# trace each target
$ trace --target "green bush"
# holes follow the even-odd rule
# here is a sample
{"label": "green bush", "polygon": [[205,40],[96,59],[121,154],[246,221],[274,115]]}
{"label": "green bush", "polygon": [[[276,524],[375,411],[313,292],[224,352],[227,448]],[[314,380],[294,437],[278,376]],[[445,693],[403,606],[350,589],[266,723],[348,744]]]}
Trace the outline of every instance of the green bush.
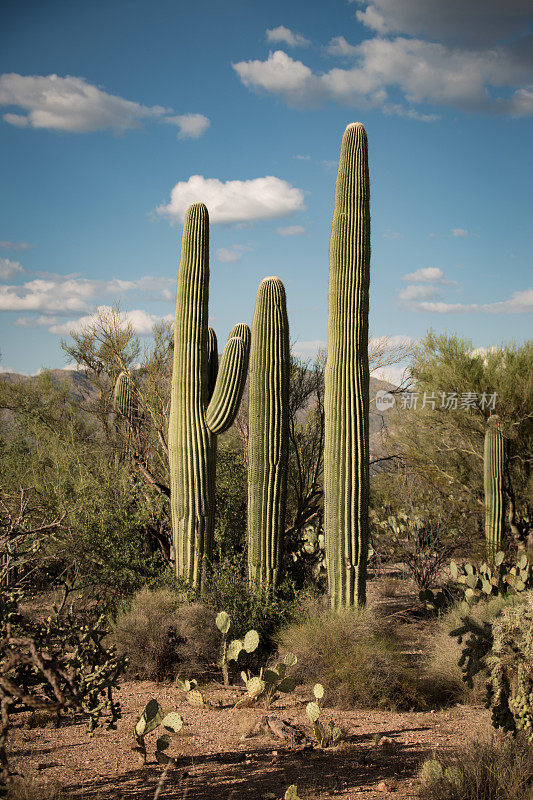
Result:
{"label": "green bush", "polygon": [[202,602],[216,613],[223,609],[230,615],[232,622],[232,637],[241,639],[250,628],[257,630],[260,636],[260,646],[257,653],[261,659],[274,648],[274,639],[277,632],[295,618],[305,595],[297,593],[289,582],[283,583],[274,594],[250,586],[246,577],[244,556],[232,556],[213,566],[202,597]]}
{"label": "green bush", "polygon": [[404,648],[401,638],[372,607],[367,607],[336,613],[325,612],[315,613],[312,607],[305,621],[291,625],[281,632],[278,638],[281,651],[292,651],[299,659],[293,675],[300,683],[319,682],[325,686],[327,702],[344,706],[375,707],[393,710],[426,707],[425,688],[419,683],[415,669],[410,666],[407,656],[402,652]]}
{"label": "green bush", "polygon": [[429,759],[422,766],[420,775],[421,785],[420,800],[533,800],[533,748],[529,747],[523,738],[513,739],[508,736],[499,735],[487,741],[473,741],[460,749],[456,755]]}
{"label": "green bush", "polygon": [[117,617],[113,626],[112,637],[120,651],[126,654],[129,660],[129,674],[137,678],[156,680],[175,679],[180,672],[185,678],[196,675],[215,663],[218,655],[220,636],[216,628],[214,617],[210,609],[198,603],[184,603],[178,594],[167,589],[148,590],[144,589],[136,594],[131,602]]}

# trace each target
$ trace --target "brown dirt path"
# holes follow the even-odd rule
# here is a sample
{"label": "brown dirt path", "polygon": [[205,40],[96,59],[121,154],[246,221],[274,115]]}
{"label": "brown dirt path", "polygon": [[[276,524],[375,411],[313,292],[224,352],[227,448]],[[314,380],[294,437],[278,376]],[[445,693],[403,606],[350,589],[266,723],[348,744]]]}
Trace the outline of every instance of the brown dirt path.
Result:
{"label": "brown dirt path", "polygon": [[[62,785],[69,796],[81,800],[152,800],[163,769],[151,756],[146,766],[139,766],[137,754],[131,750],[133,725],[148,700],[154,696],[168,710],[178,710],[186,721],[182,734],[176,738],[169,753],[178,757],[177,767],[169,771],[158,800],[258,800],[269,791],[281,798],[288,785],[296,783],[302,800],[372,800],[385,797],[417,798],[416,772],[421,761],[431,752],[459,746],[469,736],[488,729],[488,716],[483,709],[461,706],[433,713],[395,713],[373,710],[352,710],[324,709],[323,720],[334,719],[346,731],[346,739],[339,747],[327,750],[303,749],[265,734],[242,740],[242,728],[249,728],[250,712],[232,710],[237,694],[212,685],[204,690],[205,697],[221,706],[210,709],[193,708],[185,702],[183,693],[174,686],[144,682],[125,682],[119,694],[123,709],[123,717],[114,731],[99,730],[90,739],[84,723],[64,724],[60,727],[28,728],[21,716],[11,736],[12,764],[35,785]],[[303,690],[290,699],[290,706],[278,701],[269,713],[302,726],[308,723],[304,708],[312,693]],[[153,752],[156,731],[147,749]],[[383,743],[376,744],[376,735],[386,737]]]}

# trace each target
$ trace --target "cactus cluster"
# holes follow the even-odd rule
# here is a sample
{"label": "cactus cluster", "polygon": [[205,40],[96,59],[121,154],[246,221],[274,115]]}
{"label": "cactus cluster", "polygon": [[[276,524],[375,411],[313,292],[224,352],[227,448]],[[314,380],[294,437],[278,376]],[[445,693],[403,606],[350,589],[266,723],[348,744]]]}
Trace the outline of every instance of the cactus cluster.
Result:
{"label": "cactus cluster", "polygon": [[320,701],[324,695],[324,688],[322,684],[316,683],[313,689],[315,700],[307,704],[306,711],[308,717],[313,725],[313,728],[319,747],[324,748],[337,744],[340,740],[342,736],[342,729],[330,720],[325,725],[320,722],[320,712],[321,714]]}
{"label": "cactus cluster", "polygon": [[457,638],[463,649],[459,663],[463,671],[463,680],[472,688],[474,676],[481,672],[487,674],[485,707],[490,708],[493,726],[510,732],[515,736],[519,731],[523,731],[529,742],[533,744],[533,626],[533,603],[530,598],[529,603],[504,608],[491,623],[480,625],[469,617],[463,617],[461,626],[449,634]]}
{"label": "cactus cluster", "polygon": [[464,599],[470,603],[492,596],[504,596],[521,593],[533,588],[533,567],[528,562],[527,554],[520,555],[516,563],[511,566],[505,560],[505,555],[503,551],[499,551],[495,554],[492,563],[483,562],[478,566],[468,561],[460,567],[454,560],[450,564],[450,571],[452,578],[464,588]]}
{"label": "cactus cluster", "polygon": [[370,224],[367,138],[364,127],[358,122],[347,127],[343,137],[336,186],[330,249],[328,348],[325,378],[324,518],[330,602],[332,608],[337,609],[365,603],[369,529],[368,509],[369,489],[369,390],[368,323],[370,261]]}
{"label": "cactus cluster", "polygon": [[[330,252],[328,355],[325,379],[325,450],[324,463],[325,541],[331,607],[338,608],[364,603],[368,549],[368,499],[369,487],[368,444],[369,388],[368,343],[368,306],[370,239],[369,186],[366,131],[360,123],[349,124],[343,137],[336,188]],[[168,438],[172,528],[177,575],[200,589],[213,544],[216,436],[231,426],[238,409],[247,373],[251,333],[244,323],[232,329],[218,370],[216,335],[208,328],[209,226],[207,207],[195,202],[185,215],[176,304],[171,404]],[[260,283],[253,322],[249,381],[248,514],[248,577],[251,584],[272,591],[279,584],[283,563],[288,447],[290,353],[285,291],[280,278],[270,277]]]}
{"label": "cactus cluster", "polygon": [[279,581],[285,517],[288,452],[290,349],[285,290],[278,277],[267,277],[261,283],[258,290],[252,328],[252,339],[249,376],[248,455],[248,511],[247,524],[248,546],[248,575],[251,585],[274,589]]}
{"label": "cactus cluster", "polygon": [[287,669],[295,666],[298,658],[292,653],[287,653],[282,661],[277,666],[262,668],[258,676],[252,676],[244,671],[240,674],[246,687],[247,695],[236,703],[236,709],[253,705],[260,705],[267,709],[278,697],[280,693],[290,693],[297,687],[297,680],[292,676],[287,674]]}
{"label": "cactus cluster", "polygon": [[175,712],[165,713],[157,700],[152,699],[147,704],[142,714],[135,724],[134,731],[135,744],[133,748],[138,754],[142,764],[146,764],[147,758],[147,751],[145,737],[161,725],[168,732],[158,737],[156,741],[155,757],[158,763],[163,764],[173,763],[174,759],[165,752],[171,744],[171,734],[176,734],[180,732],[183,726],[183,720],[179,713]]}
{"label": "cactus cluster", "polygon": [[178,277],[174,334],[174,349],[168,442],[170,475],[171,512],[176,574],[201,589],[206,566],[211,557],[213,541],[215,499],[216,437],[230,427],[238,410],[246,378],[250,340],[248,327],[241,323],[232,330],[224,351],[219,370],[216,334],[208,327],[209,260],[209,222],[207,208],[200,202],[189,207],[184,221],[181,258]]}
{"label": "cactus cluster", "polygon": [[219,661],[218,663],[222,671],[225,686],[229,686],[229,663],[233,661],[236,667],[242,653],[251,653],[255,651],[259,645],[259,635],[257,631],[253,629],[249,630],[242,639],[233,639],[228,642],[228,637],[231,627],[231,617],[226,611],[222,611],[217,614],[215,622],[217,627],[222,635]]}
{"label": "cactus cluster", "polygon": [[496,414],[489,418],[486,429],[484,444],[484,484],[485,506],[485,534],[487,553],[489,560],[493,559],[495,555],[501,548],[504,527],[505,505],[504,479],[505,469],[505,441],[500,420]]}

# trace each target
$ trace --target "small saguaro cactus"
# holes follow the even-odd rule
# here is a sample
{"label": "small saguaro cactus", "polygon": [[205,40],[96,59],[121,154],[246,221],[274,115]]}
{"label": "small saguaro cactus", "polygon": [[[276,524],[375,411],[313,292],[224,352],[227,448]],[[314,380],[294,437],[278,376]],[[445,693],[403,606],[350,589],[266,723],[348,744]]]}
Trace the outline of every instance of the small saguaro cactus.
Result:
{"label": "small saguaro cactus", "polygon": [[369,530],[368,506],[369,492],[369,390],[368,323],[370,260],[370,227],[368,153],[366,131],[361,123],[352,123],[346,127],[342,142],[335,194],[335,201],[330,248],[328,346],[325,381],[324,517],[330,605],[334,609],[365,604]]}
{"label": "small saguaro cactus", "polygon": [[501,548],[504,527],[505,505],[504,483],[505,461],[505,441],[500,420],[496,414],[488,419],[485,435],[484,448],[484,484],[485,506],[485,531],[486,545],[488,558],[492,560]]}
{"label": "small saguaro cactus", "polygon": [[252,328],[249,382],[248,488],[248,513],[247,522],[248,544],[248,574],[250,583],[271,589],[276,587],[280,576],[281,558],[285,520],[288,448],[290,355],[289,346],[289,332],[284,285],[278,277],[267,277],[261,283],[258,290]]}
{"label": "small saguaro cactus", "polygon": [[118,376],[115,384],[114,393],[114,411],[124,417],[131,425],[137,416],[138,411],[137,406],[137,400],[133,383],[131,378],[126,372],[122,371]]}
{"label": "small saguaro cactus", "polygon": [[240,323],[231,331],[218,369],[217,338],[208,325],[209,257],[209,221],[207,208],[200,202],[188,208],[184,222],[181,257],[178,275],[174,339],[174,352],[168,441],[169,451],[171,511],[176,574],[201,590],[205,566],[211,557],[213,540],[215,501],[216,437],[230,427],[238,411],[246,379],[250,342],[249,327]]}

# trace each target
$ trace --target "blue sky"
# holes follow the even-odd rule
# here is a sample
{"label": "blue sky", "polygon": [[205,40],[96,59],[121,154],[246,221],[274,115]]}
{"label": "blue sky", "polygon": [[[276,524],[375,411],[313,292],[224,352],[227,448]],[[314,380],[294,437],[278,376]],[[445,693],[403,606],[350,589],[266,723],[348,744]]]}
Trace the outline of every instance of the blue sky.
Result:
{"label": "blue sky", "polygon": [[480,347],[531,337],[533,309],[531,194],[533,123],[533,13],[527,0],[349,0],[272,2],[199,0],[193,4],[167,0],[58,0],[52,1],[4,0],[0,38],[0,334],[1,369],[30,373],[66,364],[59,340],[89,321],[99,306],[118,303],[144,337],[156,320],[172,315],[183,211],[191,201],[204,200],[211,214],[211,319],[221,344],[235,321],[251,322],[257,285],[264,275],[278,274],[286,284],[292,339],[297,352],[307,357],[326,338],[328,251],[337,160],[344,126],[354,120],[364,122],[369,137],[372,223],[371,330],[374,336],[419,338],[428,328],[461,333]]}

